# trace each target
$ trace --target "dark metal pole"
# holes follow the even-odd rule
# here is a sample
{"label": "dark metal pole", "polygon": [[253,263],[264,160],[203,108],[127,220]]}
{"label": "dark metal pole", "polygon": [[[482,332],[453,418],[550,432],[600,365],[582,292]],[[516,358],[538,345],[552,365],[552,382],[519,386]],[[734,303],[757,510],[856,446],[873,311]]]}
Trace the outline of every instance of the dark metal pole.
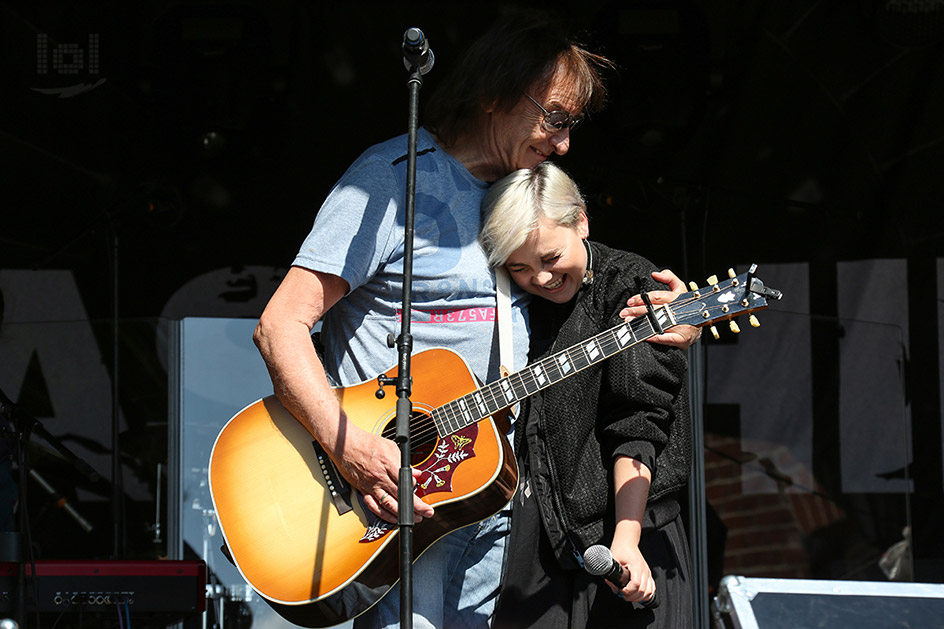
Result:
{"label": "dark metal pole", "polygon": [[401,332],[397,344],[399,354],[397,383],[396,438],[401,454],[401,466],[398,481],[398,514],[400,562],[400,605],[401,627],[412,627],[412,551],[414,518],[412,496],[411,445],[409,428],[412,405],[409,397],[411,392],[411,362],[412,340],[410,329],[412,307],[412,277],[414,221],[417,113],[418,95],[422,82],[418,71],[413,71],[407,85],[410,91],[406,201],[405,216],[404,276],[402,302]]}
{"label": "dark metal pole", "polygon": [[112,337],[113,341],[112,364],[112,515],[113,543],[112,556],[117,559],[124,557],[124,502],[120,450],[120,387],[119,312],[119,239],[114,221],[111,225],[112,235],[111,269],[112,281]]}
{"label": "dark metal pole", "polygon": [[413,483],[411,461],[410,421],[412,413],[412,404],[409,397],[411,392],[411,356],[413,341],[410,330],[412,306],[412,279],[414,232],[414,215],[419,92],[423,83],[422,75],[432,67],[433,57],[423,34],[419,29],[411,28],[405,33],[403,46],[406,66],[410,73],[407,85],[409,92],[407,174],[405,204],[404,261],[402,301],[401,333],[396,343],[399,354],[396,388],[398,397],[396,408],[396,441],[401,451],[401,466],[398,479],[398,513],[400,564],[400,626],[406,628],[412,627],[412,561],[414,516],[413,505]]}

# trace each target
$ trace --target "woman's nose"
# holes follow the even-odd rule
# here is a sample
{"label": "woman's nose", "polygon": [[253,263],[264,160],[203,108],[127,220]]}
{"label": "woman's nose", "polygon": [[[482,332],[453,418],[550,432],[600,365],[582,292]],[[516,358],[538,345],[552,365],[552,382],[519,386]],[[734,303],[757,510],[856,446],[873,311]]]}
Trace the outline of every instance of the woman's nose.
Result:
{"label": "woman's nose", "polygon": [[534,277],[534,283],[539,286],[543,286],[552,280],[553,274],[549,271],[543,270],[537,272]]}

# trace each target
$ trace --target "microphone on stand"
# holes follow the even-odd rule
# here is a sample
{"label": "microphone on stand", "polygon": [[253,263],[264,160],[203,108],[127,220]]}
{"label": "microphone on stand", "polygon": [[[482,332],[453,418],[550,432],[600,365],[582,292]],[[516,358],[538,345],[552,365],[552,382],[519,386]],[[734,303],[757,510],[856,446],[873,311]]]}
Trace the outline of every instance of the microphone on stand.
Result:
{"label": "microphone on stand", "polygon": [[429,43],[422,31],[419,28],[413,27],[405,30],[402,47],[404,58],[404,64],[407,70],[412,71],[415,67],[422,76],[427,73],[432,69],[435,60],[433,52],[429,47]]}
{"label": "microphone on stand", "polygon": [[[599,544],[588,547],[583,556],[584,567],[589,574],[602,577],[614,585],[621,589],[629,582],[630,576],[629,570],[616,561],[608,547]],[[655,592],[649,600],[639,602],[645,607],[653,608],[659,605]]]}

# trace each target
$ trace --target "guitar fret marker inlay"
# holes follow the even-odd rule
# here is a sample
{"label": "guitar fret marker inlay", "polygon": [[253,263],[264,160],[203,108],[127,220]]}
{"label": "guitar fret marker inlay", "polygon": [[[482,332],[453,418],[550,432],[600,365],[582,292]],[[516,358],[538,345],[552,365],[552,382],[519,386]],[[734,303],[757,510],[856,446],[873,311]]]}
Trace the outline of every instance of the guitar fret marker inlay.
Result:
{"label": "guitar fret marker inlay", "polygon": [[571,369],[571,364],[569,359],[564,353],[558,357],[557,361],[561,368],[562,373],[564,374],[568,373]]}
{"label": "guitar fret marker inlay", "polygon": [[486,406],[480,394],[476,394],[474,397],[475,401],[476,401],[481,413],[485,416],[489,414]]}
{"label": "guitar fret marker inlay", "polygon": [[599,356],[600,352],[594,341],[589,342],[585,348],[587,353],[591,360],[596,360]]}
{"label": "guitar fret marker inlay", "polygon": [[464,399],[459,399],[457,402],[459,406],[460,411],[467,419],[471,419],[471,413],[468,408],[466,404]]}
{"label": "guitar fret marker inlay", "polygon": [[632,342],[632,334],[628,326],[622,326],[617,333],[617,339],[620,346],[624,346]]}

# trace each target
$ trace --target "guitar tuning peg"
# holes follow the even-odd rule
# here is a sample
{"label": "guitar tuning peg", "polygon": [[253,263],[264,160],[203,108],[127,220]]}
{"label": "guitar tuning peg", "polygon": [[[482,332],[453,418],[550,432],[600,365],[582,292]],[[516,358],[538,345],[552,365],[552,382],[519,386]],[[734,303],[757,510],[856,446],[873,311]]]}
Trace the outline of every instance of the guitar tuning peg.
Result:
{"label": "guitar tuning peg", "polygon": [[689,286],[692,291],[697,291],[698,289],[698,287],[696,283],[694,282],[689,282]]}
{"label": "guitar tuning peg", "polygon": [[749,321],[752,327],[756,327],[754,328],[760,327],[760,322],[756,316],[757,315],[751,314],[749,318]]}
{"label": "guitar tuning peg", "polygon": [[713,275],[708,278],[707,279],[707,283],[710,285],[715,285],[719,282],[716,275]]}
{"label": "guitar tuning peg", "polygon": [[736,334],[740,333],[740,329],[735,320],[731,319],[729,322],[729,326],[732,332]]}
{"label": "guitar tuning peg", "polygon": [[728,272],[728,274],[729,278],[734,279],[736,276],[736,274],[733,268],[729,268],[727,272]]}
{"label": "guitar tuning peg", "polygon": [[720,339],[720,335],[717,329],[713,324],[709,329],[715,340],[719,340]]}

